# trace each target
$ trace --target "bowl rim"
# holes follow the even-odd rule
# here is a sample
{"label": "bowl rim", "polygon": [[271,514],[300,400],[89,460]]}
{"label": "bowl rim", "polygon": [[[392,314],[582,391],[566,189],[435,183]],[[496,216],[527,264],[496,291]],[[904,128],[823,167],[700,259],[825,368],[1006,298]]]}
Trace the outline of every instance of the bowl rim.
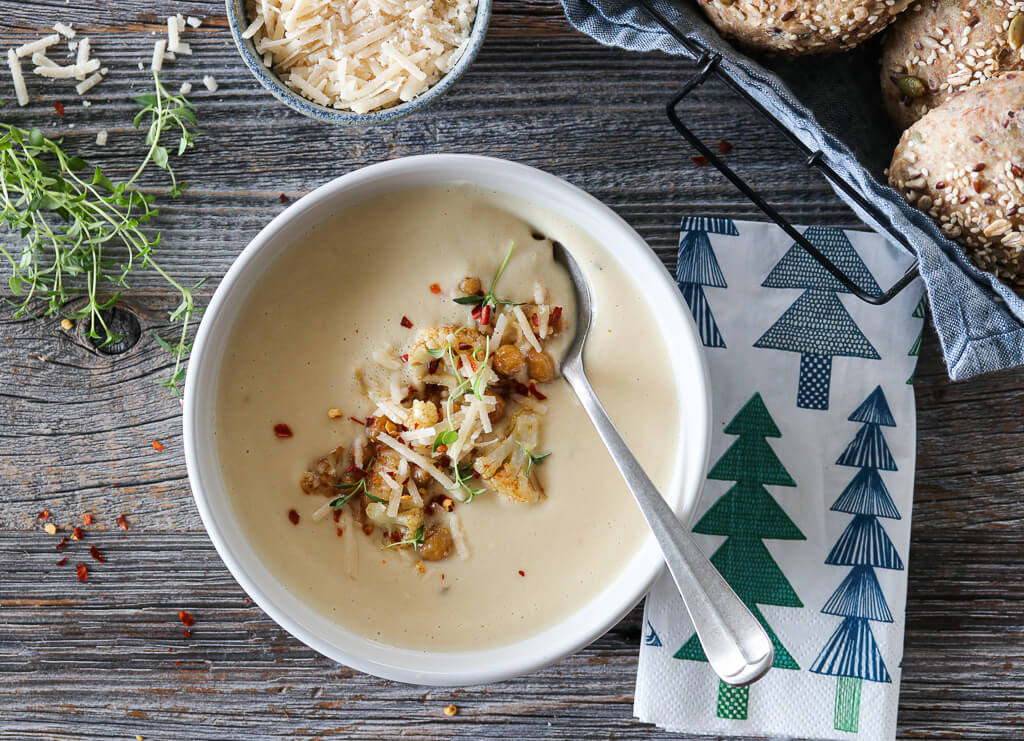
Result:
{"label": "bowl rim", "polygon": [[458,81],[475,59],[483,44],[491,16],[492,0],[477,0],[477,11],[466,49],[455,65],[433,85],[411,100],[398,105],[361,114],[320,105],[293,90],[283,83],[277,74],[263,64],[262,59],[256,52],[252,39],[242,39],[242,33],[248,25],[244,8],[244,0],[225,0],[227,20],[237,51],[253,76],[265,88],[279,101],[301,114],[314,119],[339,125],[362,126],[391,121],[417,111],[439,98]]}
{"label": "bowl rim", "polygon": [[[679,340],[685,345],[671,350],[678,392],[682,370],[694,387],[685,415],[694,422],[684,426],[672,482],[679,499],[669,502],[685,524],[690,521],[698,504],[710,455],[711,423],[710,379],[705,354],[687,304],[663,264],[642,238],[617,214],[591,195],[556,176],[522,164],[478,155],[432,154],[401,158],[364,167],[333,179],[297,201],[267,224],[246,246],[228,269],[208,306],[196,334],[183,398],[183,444],[192,494],[206,531],[230,573],[268,616],[301,642],[339,663],[379,677],[410,683],[440,686],[470,685],[504,680],[541,669],[577,651],[603,635],[637,605],[664,567],[661,554],[651,534],[615,577],[590,600],[561,621],[524,640],[491,648],[458,652],[431,652],[397,648],[359,637],[339,624],[309,617],[314,611],[294,595],[284,606],[280,594],[287,591],[262,564],[244,536],[230,530],[230,521],[219,519],[206,489],[220,484],[214,453],[200,448],[204,411],[215,394],[220,345],[213,333],[228,334],[238,313],[220,318],[228,302],[244,303],[249,284],[244,279],[264,250],[276,257],[293,243],[282,234],[309,213],[361,189],[384,183],[383,192],[399,192],[414,175],[438,184],[464,183],[501,191],[501,185],[514,181],[529,184],[532,193],[563,196],[581,211],[555,211],[586,232],[615,229],[616,246],[630,252],[628,271],[654,280],[644,285],[659,311],[658,326],[666,340]],[[319,634],[316,625],[325,621],[347,637],[343,647]],[[424,668],[424,658],[443,657],[449,666]],[[578,622],[583,629],[576,635],[560,629]],[[584,215],[596,221],[592,231],[580,223]],[[685,439],[686,431],[699,431],[695,439]],[[212,379],[200,387],[200,379],[212,373]],[[547,200],[533,200],[550,209]]]}

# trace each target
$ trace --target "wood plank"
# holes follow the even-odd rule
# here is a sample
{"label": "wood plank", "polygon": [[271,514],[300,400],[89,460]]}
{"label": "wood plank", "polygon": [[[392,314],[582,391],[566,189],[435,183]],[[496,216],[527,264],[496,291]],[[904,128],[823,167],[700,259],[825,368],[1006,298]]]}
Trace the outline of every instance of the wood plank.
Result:
{"label": "wood plank", "polygon": [[[235,738],[240,737],[485,739],[680,738],[632,720],[631,705],[641,625],[639,609],[592,646],[546,670],[511,682],[453,691],[398,685],[340,667],[299,644],[247,601],[204,534],[184,477],[178,402],[157,386],[169,362],[151,338],[176,300],[158,279],[142,275],[132,282],[130,305],[141,319],[142,341],[120,357],[98,355],[76,331],[64,332],[56,321],[16,321],[0,313],[0,710],[0,738]],[[37,37],[53,19],[72,20],[113,71],[85,110],[64,87],[31,81],[32,105],[4,107],[3,120],[65,134],[68,144],[123,177],[144,152],[141,135],[130,128],[133,95],[147,90],[147,74],[138,70],[167,14],[178,11],[208,18],[189,38],[196,57],[168,66],[168,85],[214,73],[222,88],[215,94],[195,93],[204,135],[179,166],[192,191],[162,209],[162,265],[187,281],[213,275],[202,302],[246,242],[291,199],[339,174],[374,161],[427,152],[468,152],[513,158],[565,177],[607,202],[642,234],[671,270],[680,215],[701,213],[752,219],[755,211],[710,168],[697,168],[664,117],[663,104],[694,68],[666,55],[636,55],[602,47],[570,30],[557,3],[518,0],[498,5],[485,48],[467,76],[439,104],[398,124],[354,131],[310,122],[278,105],[251,79],[229,41],[221,3],[115,0],[100,16],[92,3],[37,0],[4,4],[0,25],[9,44]],[[1024,601],[1023,469],[1013,453],[1024,444],[1017,403],[1024,401],[1024,374],[1014,370],[954,386],[945,377],[934,336],[927,334],[917,378],[919,443],[899,737],[1003,739],[1022,736],[1024,643],[1018,620]],[[797,163],[788,144],[713,80],[683,107],[688,121],[712,142],[725,138],[735,146],[729,160],[798,222],[855,226],[856,220],[822,181]],[[45,507],[64,525],[95,509],[97,523],[59,568],[53,538],[42,532],[34,516]],[[188,608],[198,619],[192,638],[182,636],[176,611]],[[87,561],[91,579],[79,585],[72,568]],[[0,98],[13,99],[10,80],[0,73]],[[106,565],[87,559],[88,544],[101,548]],[[95,147],[95,131],[110,131],[109,147]],[[122,532],[113,521],[126,511],[132,529]],[[451,701],[461,712],[450,720],[440,710]],[[154,176],[145,185],[157,193],[166,183]],[[63,119],[51,107],[58,99],[67,104]]]}

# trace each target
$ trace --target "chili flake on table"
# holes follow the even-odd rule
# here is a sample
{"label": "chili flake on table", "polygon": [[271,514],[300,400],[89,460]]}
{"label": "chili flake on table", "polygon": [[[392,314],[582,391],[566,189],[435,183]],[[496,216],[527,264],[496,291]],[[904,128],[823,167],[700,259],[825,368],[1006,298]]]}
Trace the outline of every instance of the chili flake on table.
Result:
{"label": "chili flake on table", "polygon": [[124,530],[128,530],[128,525],[125,514],[123,513],[116,518],[116,522],[119,527]]}
{"label": "chili flake on table", "polygon": [[157,440],[152,440],[152,446],[157,452],[161,452],[165,449],[163,445]]}
{"label": "chili flake on table", "polygon": [[77,578],[79,582],[83,582],[88,580],[88,570],[86,564],[82,563],[77,565],[76,570]]}
{"label": "chili flake on table", "polygon": [[292,438],[293,433],[289,425],[284,423],[279,423],[274,425],[273,431],[276,437],[281,438]]}
{"label": "chili flake on table", "polygon": [[178,614],[180,620],[182,624],[186,627],[191,627],[196,623],[195,618],[191,614],[184,610],[180,610]]}

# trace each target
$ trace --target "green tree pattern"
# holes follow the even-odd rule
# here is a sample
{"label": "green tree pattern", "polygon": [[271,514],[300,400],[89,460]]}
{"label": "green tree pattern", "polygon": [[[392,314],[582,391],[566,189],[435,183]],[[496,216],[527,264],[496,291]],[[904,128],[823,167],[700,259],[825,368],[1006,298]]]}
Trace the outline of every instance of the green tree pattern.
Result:
{"label": "green tree pattern", "polygon": [[[806,540],[804,536],[765,487],[770,486],[796,487],[795,483],[769,444],[766,438],[781,438],[781,433],[766,408],[760,395],[755,393],[724,430],[725,434],[739,436],[708,473],[708,479],[736,482],[725,494],[715,502],[694,527],[694,532],[712,535],[721,535],[727,538],[710,559],[765,628],[772,641],[775,651],[774,667],[796,670],[799,666],[758,609],[758,603],[801,608],[803,604],[761,540]],[[747,718],[749,687],[735,687],[719,682],[716,715],[721,718],[742,719]],[[674,655],[678,660],[708,661],[695,634]]]}

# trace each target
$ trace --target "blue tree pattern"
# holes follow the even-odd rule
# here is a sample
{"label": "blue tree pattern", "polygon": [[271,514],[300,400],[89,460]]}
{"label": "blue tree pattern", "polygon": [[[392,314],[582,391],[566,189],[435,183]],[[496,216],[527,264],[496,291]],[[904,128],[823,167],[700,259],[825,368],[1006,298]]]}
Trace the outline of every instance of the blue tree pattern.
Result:
{"label": "blue tree pattern", "polygon": [[[879,355],[850,316],[837,294],[850,292],[798,244],[794,243],[761,284],[765,287],[785,289],[799,288],[805,291],[755,343],[753,347],[774,349],[800,353],[801,357],[796,406],[807,409],[828,410],[831,374],[832,356],[842,356],[879,359]],[[824,227],[809,227],[803,235],[858,285],[868,291],[879,291],[878,285],[842,230]]]}
{"label": "blue tree pattern", "polygon": [[859,723],[861,687],[863,680],[889,684],[891,680],[869,622],[892,623],[893,619],[874,569],[903,570],[904,564],[878,518],[900,519],[900,515],[879,471],[896,471],[897,467],[883,435],[882,428],[896,425],[880,385],[868,397],[847,419],[862,424],[855,437],[837,461],[837,465],[858,468],[857,473],[832,506],[830,510],[852,515],[853,519],[844,531],[825,560],[828,565],[851,567],[850,571],[823,607],[821,613],[842,617],[842,621],[820,652],[810,669],[814,673],[837,677],[834,713],[835,730],[857,732]]}
{"label": "blue tree pattern", "polygon": [[725,343],[714,317],[704,291],[704,286],[726,288],[727,284],[713,250],[708,234],[740,235],[732,220],[722,218],[684,217],[681,223],[676,277],[677,283],[695,319],[703,344],[708,347],[725,348]]}
{"label": "blue tree pattern", "polygon": [[646,646],[653,647],[661,647],[663,644],[649,619],[647,622],[648,632],[643,639]]}
{"label": "blue tree pattern", "polygon": [[[923,293],[912,314],[912,318],[919,318],[924,319],[926,314],[927,300],[927,294]],[[909,351],[908,356],[918,358],[923,337],[924,322],[922,322],[921,329],[915,341]],[[911,374],[906,383],[910,385],[914,383],[916,372],[916,367],[915,371]]]}

